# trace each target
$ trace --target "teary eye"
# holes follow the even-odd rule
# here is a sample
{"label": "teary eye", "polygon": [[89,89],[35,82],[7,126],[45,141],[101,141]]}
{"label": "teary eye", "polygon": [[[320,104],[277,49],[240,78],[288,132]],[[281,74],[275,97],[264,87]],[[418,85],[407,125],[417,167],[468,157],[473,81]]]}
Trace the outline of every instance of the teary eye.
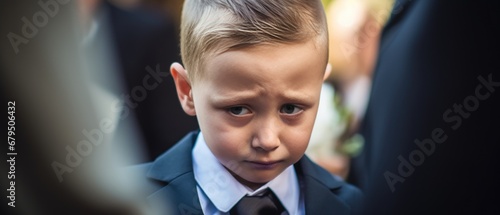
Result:
{"label": "teary eye", "polygon": [[291,115],[296,114],[302,111],[303,110],[299,107],[295,105],[291,104],[286,104],[282,106],[280,110],[281,114],[282,113]]}
{"label": "teary eye", "polygon": [[248,114],[250,113],[249,109],[245,107],[241,106],[237,106],[229,108],[229,112],[234,115],[238,116]]}

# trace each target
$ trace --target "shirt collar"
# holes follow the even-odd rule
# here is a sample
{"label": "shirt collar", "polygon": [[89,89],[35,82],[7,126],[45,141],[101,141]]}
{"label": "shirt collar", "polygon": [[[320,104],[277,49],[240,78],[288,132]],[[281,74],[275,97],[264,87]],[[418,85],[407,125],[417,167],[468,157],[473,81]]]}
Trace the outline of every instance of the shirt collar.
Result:
{"label": "shirt collar", "polygon": [[291,165],[275,178],[258,189],[254,191],[238,182],[223,166],[212,153],[206,144],[202,133],[200,132],[192,152],[194,176],[198,185],[209,199],[219,211],[227,212],[243,197],[247,194],[251,196],[260,194],[265,188],[270,188],[280,200],[287,211],[291,214],[297,214],[299,205],[300,191],[299,184],[296,175],[295,169]]}

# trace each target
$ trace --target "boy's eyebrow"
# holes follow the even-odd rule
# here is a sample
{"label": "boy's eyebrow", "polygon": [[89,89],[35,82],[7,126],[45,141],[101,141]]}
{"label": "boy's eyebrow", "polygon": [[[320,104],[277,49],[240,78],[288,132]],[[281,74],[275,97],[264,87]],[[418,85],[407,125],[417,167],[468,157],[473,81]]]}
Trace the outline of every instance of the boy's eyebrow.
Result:
{"label": "boy's eyebrow", "polygon": [[221,93],[217,93],[211,94],[210,99],[212,102],[217,103],[231,103],[245,101],[252,100],[257,98],[261,95],[260,94],[259,92],[251,91],[238,91],[240,92],[228,93],[227,92]]}
{"label": "boy's eyebrow", "polygon": [[[215,103],[234,103],[258,99],[264,96],[265,92],[242,91],[233,93],[213,94],[210,96],[210,100]],[[303,93],[297,92],[283,92],[278,95],[280,99],[292,102],[309,102],[313,97]]]}
{"label": "boy's eyebrow", "polygon": [[304,93],[301,91],[285,91],[287,92],[283,92],[280,96],[283,100],[284,99],[295,102],[303,102],[310,101],[313,97]]}

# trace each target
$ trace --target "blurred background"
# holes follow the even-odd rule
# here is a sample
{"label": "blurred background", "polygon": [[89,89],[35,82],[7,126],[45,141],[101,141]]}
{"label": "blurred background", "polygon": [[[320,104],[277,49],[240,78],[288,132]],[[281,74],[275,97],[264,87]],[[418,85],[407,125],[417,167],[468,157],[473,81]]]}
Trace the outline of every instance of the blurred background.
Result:
{"label": "blurred background", "polygon": [[364,115],[369,96],[372,79],[372,73],[377,59],[378,45],[382,29],[387,21],[392,10],[393,0],[334,0],[328,1],[324,0],[323,3],[327,17],[329,36],[329,62],[332,68],[331,74],[323,86],[318,113],[312,135],[310,144],[306,152],[313,160],[334,174],[345,180],[348,176],[351,158],[357,156],[364,146],[364,139],[359,133],[359,127]]}

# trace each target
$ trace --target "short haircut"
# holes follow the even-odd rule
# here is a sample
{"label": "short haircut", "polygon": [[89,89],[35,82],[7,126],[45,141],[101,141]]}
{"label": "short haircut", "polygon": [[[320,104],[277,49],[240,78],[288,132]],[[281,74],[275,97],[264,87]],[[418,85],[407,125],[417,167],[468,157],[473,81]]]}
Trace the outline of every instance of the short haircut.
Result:
{"label": "short haircut", "polygon": [[[181,26],[181,56],[189,77],[191,84],[202,75],[205,61],[210,57],[234,49],[266,44],[280,44],[304,42],[313,39],[317,39],[317,45],[322,46],[327,50],[328,36],[324,9],[320,0],[186,0],[183,7]],[[329,56],[325,56],[325,63]]]}

